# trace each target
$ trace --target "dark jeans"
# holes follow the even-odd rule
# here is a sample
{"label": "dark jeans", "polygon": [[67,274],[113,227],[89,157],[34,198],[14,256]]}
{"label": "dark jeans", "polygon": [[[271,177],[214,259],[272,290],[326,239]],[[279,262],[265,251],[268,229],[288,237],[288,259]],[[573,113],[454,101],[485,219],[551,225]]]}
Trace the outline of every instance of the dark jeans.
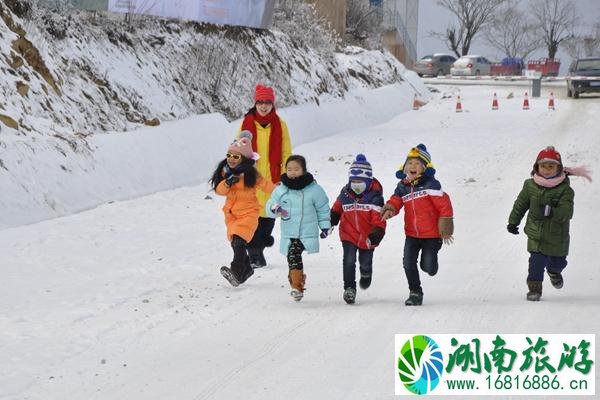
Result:
{"label": "dark jeans", "polygon": [[248,248],[263,250],[264,248],[273,245],[271,236],[274,228],[275,223],[275,219],[271,218],[259,217],[258,226],[251,241],[248,244]]}
{"label": "dark jeans", "polygon": [[421,253],[420,268],[431,276],[434,276],[438,270],[438,259],[437,255],[442,245],[442,240],[439,238],[433,238],[421,239],[407,236],[405,241],[403,261],[403,264],[408,282],[410,291],[422,293],[421,283],[417,266],[417,262],[420,251]]}
{"label": "dark jeans", "polygon": [[567,265],[566,256],[561,257],[551,256],[547,256],[541,253],[531,252],[529,260],[529,271],[527,279],[529,281],[543,281],[544,275],[544,271],[546,268],[549,272],[560,273]]}
{"label": "dark jeans", "polygon": [[343,253],[343,268],[344,290],[350,287],[356,289],[356,282],[355,275],[357,255],[357,250],[358,252],[359,269],[362,276],[366,276],[370,277],[372,274],[372,264],[374,251],[373,249],[367,250],[359,248],[352,243],[347,241],[342,241]]}
{"label": "dark jeans", "polygon": [[291,242],[288,248],[288,252],[287,257],[289,269],[296,269],[303,270],[302,252],[306,249],[305,248],[300,239],[291,239]]}

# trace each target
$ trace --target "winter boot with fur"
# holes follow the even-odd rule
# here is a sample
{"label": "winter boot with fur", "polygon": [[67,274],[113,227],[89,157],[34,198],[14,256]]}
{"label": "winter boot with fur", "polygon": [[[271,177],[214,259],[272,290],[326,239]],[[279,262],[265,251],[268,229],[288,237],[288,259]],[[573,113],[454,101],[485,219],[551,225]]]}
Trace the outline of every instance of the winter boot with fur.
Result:
{"label": "winter boot with fur", "polygon": [[551,282],[552,286],[557,289],[561,289],[562,288],[564,283],[563,278],[560,272],[556,273],[556,272],[547,271],[548,274]]}
{"label": "winter boot with fur", "polygon": [[291,286],[291,290],[290,294],[295,301],[300,301],[303,297],[303,293],[305,289],[305,284],[306,276],[301,269],[291,269],[289,272],[288,278]]}
{"label": "winter boot with fur", "polygon": [[348,304],[353,304],[355,303],[356,295],[356,289],[351,287],[349,287],[345,289],[343,296],[344,301]]}
{"label": "winter boot with fur", "polygon": [[530,301],[540,301],[542,294],[542,281],[527,281],[527,286],[528,284],[529,291],[526,296],[527,300]]}
{"label": "winter boot with fur", "polygon": [[370,275],[365,275],[361,274],[361,277],[359,281],[359,287],[364,290],[368,289],[369,288],[371,284],[372,276]]}
{"label": "winter boot with fur", "polygon": [[423,293],[421,292],[414,291],[410,291],[408,299],[405,301],[405,305],[408,306],[418,306],[422,305],[423,297]]}

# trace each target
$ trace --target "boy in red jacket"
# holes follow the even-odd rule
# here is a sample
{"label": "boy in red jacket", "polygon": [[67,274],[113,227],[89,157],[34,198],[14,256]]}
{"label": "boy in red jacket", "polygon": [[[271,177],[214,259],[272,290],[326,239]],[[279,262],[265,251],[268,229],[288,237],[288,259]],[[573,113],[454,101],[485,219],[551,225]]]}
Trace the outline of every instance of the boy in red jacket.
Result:
{"label": "boy in red jacket", "polygon": [[344,289],[343,298],[347,304],[354,304],[356,296],[356,283],[355,276],[357,252],[361,277],[359,284],[362,289],[366,289],[370,286],[372,277],[372,264],[374,248],[380,243],[385,233],[386,222],[382,219],[380,214],[383,203],[382,185],[373,177],[371,165],[363,154],[358,154],[349,171],[349,181],[342,189],[331,211],[331,221],[332,227],[340,223],[339,232],[343,247],[343,267]]}
{"label": "boy in red jacket", "polygon": [[396,215],[404,205],[405,212],[405,231],[406,237],[404,249],[403,264],[409,285],[410,294],[405,302],[406,306],[421,305],[423,300],[423,294],[417,264],[418,255],[421,251],[420,268],[432,277],[438,272],[438,260],[437,255],[443,243],[449,244],[453,241],[453,212],[451,202],[448,194],[442,191],[441,184],[434,178],[435,170],[431,162],[431,157],[424,144],[420,144],[410,150],[406,162],[396,174],[400,180],[394,193],[388,201],[382,208],[381,216],[384,221]]}

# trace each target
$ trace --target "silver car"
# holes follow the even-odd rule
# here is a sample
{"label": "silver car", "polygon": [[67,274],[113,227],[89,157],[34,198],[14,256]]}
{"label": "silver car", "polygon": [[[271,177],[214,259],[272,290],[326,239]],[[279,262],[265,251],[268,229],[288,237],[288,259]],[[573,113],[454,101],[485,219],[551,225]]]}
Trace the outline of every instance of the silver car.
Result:
{"label": "silver car", "polygon": [[450,69],[452,65],[456,60],[456,58],[447,54],[437,53],[432,55],[426,55],[414,65],[415,72],[420,76],[426,76],[424,75],[435,76],[440,76],[450,74]]}
{"label": "silver car", "polygon": [[451,75],[456,76],[469,76],[490,75],[491,69],[491,62],[484,57],[476,55],[468,55],[460,57],[457,61],[455,61],[451,69]]}

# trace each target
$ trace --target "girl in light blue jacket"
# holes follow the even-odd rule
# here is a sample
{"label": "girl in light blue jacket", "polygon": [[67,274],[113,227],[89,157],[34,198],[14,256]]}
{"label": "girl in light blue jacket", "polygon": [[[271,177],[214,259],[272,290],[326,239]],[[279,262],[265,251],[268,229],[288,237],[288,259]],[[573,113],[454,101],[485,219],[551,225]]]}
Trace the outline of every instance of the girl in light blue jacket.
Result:
{"label": "girl in light blue jacket", "polygon": [[291,287],[291,294],[295,301],[300,301],[303,295],[306,276],[303,272],[302,252],[315,253],[319,252],[319,237],[326,238],[331,228],[329,200],[323,188],[317,184],[312,175],[307,171],[305,157],[298,155],[291,155],[286,162],[286,173],[281,176],[281,183],[272,193],[266,205],[267,216],[272,218],[281,217],[281,237],[280,252],[288,257],[289,273],[288,277]]}

